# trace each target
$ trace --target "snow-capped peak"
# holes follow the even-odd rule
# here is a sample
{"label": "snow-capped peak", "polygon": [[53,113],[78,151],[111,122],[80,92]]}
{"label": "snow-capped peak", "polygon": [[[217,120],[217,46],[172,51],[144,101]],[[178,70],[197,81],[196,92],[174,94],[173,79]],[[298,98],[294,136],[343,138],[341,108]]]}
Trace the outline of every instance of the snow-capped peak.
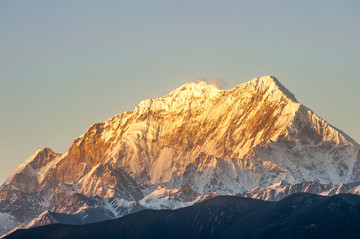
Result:
{"label": "snow-capped peak", "polygon": [[168,96],[177,97],[192,96],[197,97],[201,97],[205,96],[210,97],[216,94],[220,91],[216,86],[216,85],[211,84],[207,84],[204,80],[199,82],[189,82],[179,87],[171,92]]}
{"label": "snow-capped peak", "polygon": [[54,152],[54,151],[47,147],[38,150],[23,163],[19,166],[9,175],[4,184],[5,185],[10,185],[15,189],[21,189],[25,191],[30,191],[36,189],[49,172],[49,170],[54,168],[56,164],[61,158],[62,155]]}
{"label": "snow-capped peak", "polygon": [[260,88],[268,86],[273,87],[280,91],[293,101],[296,102],[298,102],[294,95],[277,80],[278,79],[270,75],[266,76],[263,76],[259,78],[254,78],[252,81],[256,82],[258,87],[260,87]]}
{"label": "snow-capped peak", "polygon": [[141,115],[146,114],[150,112],[167,111],[175,109],[179,109],[181,107],[190,107],[191,102],[200,102],[206,106],[207,102],[217,95],[221,91],[214,85],[210,85],[203,81],[199,82],[189,82],[183,85],[172,91],[167,95],[159,98],[153,99],[149,99],[141,101],[139,105],[135,108],[134,113]]}
{"label": "snow-capped peak", "polygon": [[10,187],[29,193],[49,190],[53,193],[47,201],[56,200],[60,194],[70,194],[74,192],[93,197],[116,197],[122,199],[140,201],[146,204],[163,200],[166,208],[170,198],[183,198],[186,204],[201,195],[238,193],[251,190],[256,187],[282,187],[275,184],[281,180],[293,184],[305,181],[329,182],[337,184],[360,181],[360,150],[356,143],[348,142],[349,137],[329,124],[297,101],[295,97],[273,76],[263,76],[242,84],[230,90],[219,90],[215,85],[209,85],[204,82],[189,82],[172,91],[167,96],[142,101],[133,112],[129,111],[115,116],[103,123],[94,124],[81,136],[76,139],[66,154],[59,155],[46,150],[39,151],[16,170],[7,182]]}
{"label": "snow-capped peak", "polygon": [[235,89],[236,90],[253,94],[263,94],[267,92],[272,96],[274,97],[275,96],[279,98],[284,97],[288,100],[289,100],[295,103],[299,103],[298,102],[294,95],[286,88],[274,77],[270,75],[267,76],[257,77],[256,77],[249,81],[241,84],[235,87],[233,90]]}

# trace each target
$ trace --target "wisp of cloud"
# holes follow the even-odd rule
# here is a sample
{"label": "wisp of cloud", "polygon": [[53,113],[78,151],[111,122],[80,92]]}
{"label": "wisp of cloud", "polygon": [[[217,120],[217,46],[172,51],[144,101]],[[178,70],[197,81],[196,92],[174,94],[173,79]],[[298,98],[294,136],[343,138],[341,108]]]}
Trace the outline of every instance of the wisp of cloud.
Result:
{"label": "wisp of cloud", "polygon": [[220,77],[216,77],[218,78],[214,78],[210,80],[208,80],[205,78],[198,78],[195,82],[197,83],[204,82],[208,84],[208,85],[212,85],[216,87],[221,90],[225,89],[227,86],[228,85],[226,81],[225,81]]}

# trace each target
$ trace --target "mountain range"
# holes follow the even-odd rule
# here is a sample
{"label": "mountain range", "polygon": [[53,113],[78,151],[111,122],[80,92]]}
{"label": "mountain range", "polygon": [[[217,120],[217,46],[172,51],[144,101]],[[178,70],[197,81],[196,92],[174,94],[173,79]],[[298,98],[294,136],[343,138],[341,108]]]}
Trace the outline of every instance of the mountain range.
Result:
{"label": "mountain range", "polygon": [[58,222],[74,224],[81,224],[116,218],[145,209],[172,209],[189,206],[219,195],[238,195],[272,201],[276,201],[296,192],[310,192],[325,195],[360,192],[360,145],[347,135],[319,117],[295,98],[277,79],[271,76],[263,76],[242,84],[230,90],[220,90],[214,85],[193,82],[185,84],[161,98],[144,100],[132,111],[121,113],[102,123],[93,124],[84,134],[76,138],[66,154],[58,154],[47,148],[38,150],[14,171],[0,188],[0,234],[19,226],[28,227]]}
{"label": "mountain range", "polygon": [[325,197],[312,194],[301,193],[289,196],[277,202],[273,202],[232,196],[220,196],[189,207],[173,210],[145,210],[113,220],[77,226],[59,224],[33,228],[26,230],[19,230],[5,237],[9,239],[28,238],[35,239],[82,238],[86,239],[95,238],[113,239],[118,238],[128,239],[147,238],[210,238],[218,239],[225,238],[343,238],[357,238],[360,224],[360,195],[342,194],[330,197]]}

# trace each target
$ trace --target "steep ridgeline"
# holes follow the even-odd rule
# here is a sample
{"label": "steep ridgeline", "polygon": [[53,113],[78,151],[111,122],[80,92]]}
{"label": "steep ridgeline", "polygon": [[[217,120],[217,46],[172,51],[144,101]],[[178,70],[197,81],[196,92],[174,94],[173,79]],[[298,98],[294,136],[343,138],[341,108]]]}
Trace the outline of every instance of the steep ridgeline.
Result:
{"label": "steep ridgeline", "polygon": [[[80,194],[87,198],[101,198],[104,210],[113,211],[114,218],[120,216],[117,212],[126,205],[140,204],[144,207],[160,207],[152,199],[161,198],[161,207],[175,207],[191,205],[195,201],[207,194],[231,194],[248,192],[257,187],[264,188],[281,181],[293,184],[309,181],[338,184],[360,181],[360,146],[347,135],[333,127],[297,101],[295,97],[272,76],[264,76],[242,84],[230,90],[220,90],[203,82],[185,84],[164,97],[142,101],[133,112],[125,112],[111,118],[103,123],[94,124],[82,135],[76,139],[66,154],[59,155],[46,148],[38,151],[10,175],[2,187],[0,193],[0,231],[4,231],[16,226],[26,224],[43,211],[51,209],[56,211],[57,205],[74,194]],[[67,213],[79,213],[75,209]],[[26,214],[21,214],[21,210],[27,210]]]}

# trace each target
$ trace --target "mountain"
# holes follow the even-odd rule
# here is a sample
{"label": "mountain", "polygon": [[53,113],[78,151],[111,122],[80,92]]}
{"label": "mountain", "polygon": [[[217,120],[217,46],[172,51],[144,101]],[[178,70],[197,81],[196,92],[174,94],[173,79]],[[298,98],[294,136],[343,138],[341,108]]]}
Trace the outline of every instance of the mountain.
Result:
{"label": "mountain", "polygon": [[[211,198],[218,197],[220,193],[209,193],[205,195],[199,195],[185,184],[180,190],[169,190],[161,186],[151,194],[147,196],[138,203],[133,202],[130,204],[126,204],[118,208],[116,212],[110,209],[109,204],[117,203],[114,199],[110,199],[107,205],[104,199],[99,197],[93,198],[87,198],[80,194],[75,194],[62,201],[59,205],[55,206],[52,211],[45,211],[25,226],[16,227],[14,231],[18,229],[25,229],[58,223],[63,224],[77,225],[94,222],[112,219],[145,209],[141,204],[146,205],[146,208],[157,209],[172,209],[184,207],[199,203]],[[266,188],[255,188],[249,192],[236,194],[238,196],[263,200],[268,201],[277,201],[283,199],[288,196],[298,193],[311,193],[326,196],[332,196],[338,194],[355,194],[360,195],[360,182],[355,183],[334,185],[329,182],[325,184],[321,184],[316,182],[305,182],[293,185],[288,184],[285,182],[281,181]]]}
{"label": "mountain", "polygon": [[117,219],[98,223],[75,226],[57,224],[17,231],[4,238],[14,239],[19,238],[46,238],[50,239],[61,238],[133,238],[226,238],[358,238],[358,232],[360,225],[360,196],[348,194],[342,194],[330,197],[319,196],[312,194],[301,193],[292,195],[278,202],[272,202],[232,196],[220,196],[189,207],[173,210],[145,210]]}
{"label": "mountain", "polygon": [[[126,207],[147,208],[167,208],[172,209],[191,205],[214,195],[247,193],[256,188],[265,188],[280,182],[291,184],[298,184],[308,181],[321,183],[346,184],[360,181],[360,146],[346,134],[332,126],[296,100],[295,96],[291,93],[274,77],[264,76],[242,84],[230,90],[221,90],[204,82],[185,84],[161,98],[144,100],[132,111],[121,113],[102,123],[93,124],[85,133],[77,138],[65,154],[57,154],[47,147],[38,151],[15,170],[0,188],[0,233],[20,225],[24,226],[45,211],[73,214],[100,209],[105,214],[99,220],[107,217],[116,218],[130,212]],[[71,205],[82,204],[74,210]],[[97,203],[88,203],[89,200]]]}
{"label": "mountain", "polygon": [[269,201],[277,201],[283,199],[288,196],[293,194],[300,193],[311,193],[320,195],[325,196],[331,196],[339,194],[353,194],[360,195],[360,182],[353,183],[347,184],[343,184],[335,185],[329,182],[325,184],[321,184],[317,182],[306,182],[290,185],[285,182],[281,181],[278,183],[270,186],[266,188],[255,188],[249,192],[238,194],[244,197],[264,200]]}

